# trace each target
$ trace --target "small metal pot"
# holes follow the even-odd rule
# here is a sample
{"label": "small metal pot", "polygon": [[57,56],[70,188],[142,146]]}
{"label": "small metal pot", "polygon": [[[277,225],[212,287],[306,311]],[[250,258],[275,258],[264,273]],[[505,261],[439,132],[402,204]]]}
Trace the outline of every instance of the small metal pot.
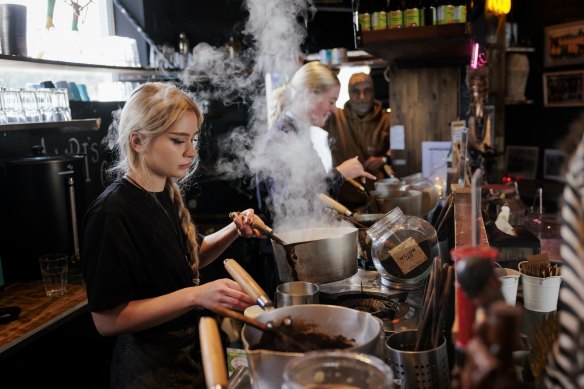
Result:
{"label": "small metal pot", "polygon": [[272,241],[280,282],[303,281],[315,283],[328,283],[348,278],[357,273],[358,267],[357,258],[358,254],[357,241],[358,229],[353,227],[342,227],[338,228],[318,228],[295,230],[279,234],[285,245]]}
{"label": "small metal pot", "polygon": [[319,286],[313,283],[302,281],[294,281],[281,284],[277,287],[274,300],[276,307],[280,308],[281,307],[298,305],[309,304],[318,304],[319,300]]}

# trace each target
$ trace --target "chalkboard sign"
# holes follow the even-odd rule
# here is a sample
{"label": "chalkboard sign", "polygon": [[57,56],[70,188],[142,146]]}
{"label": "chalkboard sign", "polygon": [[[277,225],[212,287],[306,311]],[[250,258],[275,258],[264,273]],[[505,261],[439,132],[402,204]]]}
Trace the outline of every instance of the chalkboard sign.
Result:
{"label": "chalkboard sign", "polygon": [[80,103],[71,102],[71,108],[74,119],[100,118],[100,125],[98,130],[86,125],[78,126],[73,125],[60,128],[37,128],[33,125],[26,129],[3,131],[0,125],[0,165],[4,165],[9,160],[24,158],[35,155],[33,149],[40,150],[47,155],[86,155],[84,164],[86,203],[90,203],[100,194],[110,181],[105,173],[110,164],[112,157],[111,152],[101,143],[112,121],[112,112],[120,108],[124,104],[120,102],[102,102]]}

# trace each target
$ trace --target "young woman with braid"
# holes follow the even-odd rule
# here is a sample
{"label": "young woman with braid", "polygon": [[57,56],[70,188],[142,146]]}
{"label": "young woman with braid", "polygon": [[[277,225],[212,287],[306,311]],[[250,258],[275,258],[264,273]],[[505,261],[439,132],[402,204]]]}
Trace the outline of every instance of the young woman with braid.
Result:
{"label": "young woman with braid", "polygon": [[241,311],[255,302],[231,279],[222,279],[198,286],[198,269],[212,262],[238,237],[263,237],[248,224],[254,217],[254,211],[249,209],[239,214],[232,223],[215,233],[200,239],[184,204],[178,184],[185,181],[196,167],[198,133],[203,119],[200,109],[187,94],[171,84],[147,83],[137,88],[125,104],[119,120],[117,148],[119,159],[113,170],[119,176],[93,203],[85,216],[83,245],[84,273],[87,288],[88,306],[98,332],[104,336],[116,336],[111,365],[111,388],[197,388],[203,386],[203,375],[197,360],[198,351],[196,330],[201,310],[220,305]]}

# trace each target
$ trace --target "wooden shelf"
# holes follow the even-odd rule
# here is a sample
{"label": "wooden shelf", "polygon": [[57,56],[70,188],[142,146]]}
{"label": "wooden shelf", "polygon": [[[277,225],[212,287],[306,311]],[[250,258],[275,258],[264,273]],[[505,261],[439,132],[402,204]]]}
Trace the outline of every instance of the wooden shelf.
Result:
{"label": "wooden shelf", "polygon": [[362,49],[399,67],[420,66],[437,66],[466,64],[470,60],[472,45],[469,25],[465,23],[458,23],[445,25],[383,30],[377,31],[363,31],[362,36]]}
{"label": "wooden shelf", "polygon": [[524,53],[535,52],[535,48],[531,47],[508,47],[504,50],[509,53]]}
{"label": "wooden shelf", "polygon": [[510,100],[506,98],[505,101],[505,105],[529,105],[534,104],[534,100],[529,99],[523,100]]}
{"label": "wooden shelf", "polygon": [[101,123],[101,118],[95,118],[93,119],[79,119],[68,121],[49,122],[27,123],[4,124],[0,125],[0,132],[12,131],[33,130],[55,129],[70,130],[92,130],[96,131],[99,130]]}
{"label": "wooden shelf", "polygon": [[178,69],[160,69],[136,67],[111,66],[107,65],[80,63],[75,63],[62,61],[48,60],[27,57],[6,55],[0,54],[0,66],[4,69],[14,68],[19,69],[41,69],[87,73],[101,73],[114,74],[118,75],[120,81],[143,81],[155,79],[166,80],[173,80],[178,79],[182,70]]}

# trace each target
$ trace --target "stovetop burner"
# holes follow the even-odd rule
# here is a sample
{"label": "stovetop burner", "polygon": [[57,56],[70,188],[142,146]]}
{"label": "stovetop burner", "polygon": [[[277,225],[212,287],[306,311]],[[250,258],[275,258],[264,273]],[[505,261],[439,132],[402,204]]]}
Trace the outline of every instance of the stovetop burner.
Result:
{"label": "stovetop burner", "polygon": [[331,283],[319,285],[320,289],[320,303],[344,306],[363,311],[368,312],[381,319],[384,324],[384,331],[390,332],[414,329],[417,327],[418,313],[422,297],[424,291],[407,291],[392,289],[382,284],[380,274],[376,271],[369,271],[360,268],[356,275],[347,279]]}

